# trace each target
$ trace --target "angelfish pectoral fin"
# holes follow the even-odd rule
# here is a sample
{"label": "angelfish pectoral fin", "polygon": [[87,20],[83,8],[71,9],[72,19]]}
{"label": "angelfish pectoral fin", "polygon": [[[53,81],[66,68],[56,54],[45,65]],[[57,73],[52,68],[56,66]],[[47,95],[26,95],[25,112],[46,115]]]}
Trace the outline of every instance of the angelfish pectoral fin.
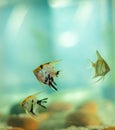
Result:
{"label": "angelfish pectoral fin", "polygon": [[47,103],[47,99],[49,98],[43,98],[45,99],[38,100],[37,103],[38,104],[42,107],[46,109],[46,107],[41,103]]}

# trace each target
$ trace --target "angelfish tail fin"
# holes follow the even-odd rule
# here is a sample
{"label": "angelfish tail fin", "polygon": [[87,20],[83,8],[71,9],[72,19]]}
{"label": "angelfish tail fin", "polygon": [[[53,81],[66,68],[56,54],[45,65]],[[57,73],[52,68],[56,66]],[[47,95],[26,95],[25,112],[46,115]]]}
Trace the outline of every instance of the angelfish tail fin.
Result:
{"label": "angelfish tail fin", "polygon": [[45,99],[38,100],[37,103],[38,104],[42,107],[46,109],[46,105],[45,107],[42,103],[47,103],[47,99],[49,98],[43,98]]}
{"label": "angelfish tail fin", "polygon": [[60,72],[61,71],[57,71],[56,74],[56,76],[58,76]]}

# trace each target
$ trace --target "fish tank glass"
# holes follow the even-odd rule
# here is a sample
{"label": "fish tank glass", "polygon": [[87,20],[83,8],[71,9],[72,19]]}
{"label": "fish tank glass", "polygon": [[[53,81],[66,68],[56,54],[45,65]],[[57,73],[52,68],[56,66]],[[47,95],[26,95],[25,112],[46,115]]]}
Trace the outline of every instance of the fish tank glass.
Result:
{"label": "fish tank glass", "polygon": [[92,129],[100,130],[100,129],[104,130],[115,129],[115,70],[114,68],[115,64],[114,60],[115,54],[115,1],[113,0],[0,0],[0,62],[1,60],[0,69],[0,100],[1,98],[0,106],[0,129],[11,130],[54,130],[94,130]]}

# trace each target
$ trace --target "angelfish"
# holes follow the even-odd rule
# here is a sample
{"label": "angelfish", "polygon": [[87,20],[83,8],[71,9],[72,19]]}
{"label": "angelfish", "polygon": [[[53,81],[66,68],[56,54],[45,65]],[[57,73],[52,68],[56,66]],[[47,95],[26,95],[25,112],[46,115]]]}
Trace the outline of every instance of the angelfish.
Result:
{"label": "angelfish", "polygon": [[94,77],[93,78],[101,77],[96,81],[98,81],[104,78],[106,74],[110,71],[110,68],[106,61],[103,59],[98,50],[96,52],[97,57],[97,61],[96,62],[92,62],[92,66],[94,69]]}
{"label": "angelfish", "polygon": [[50,62],[42,64],[35,69],[33,71],[34,74],[39,81],[43,83],[56,90],[57,91],[56,85],[57,85],[54,80],[54,78],[58,76],[60,71],[58,69],[58,71],[54,69],[54,64],[55,64],[61,60],[57,60],[57,61]]}
{"label": "angelfish", "polygon": [[47,103],[47,99],[49,98],[37,99],[37,95],[41,93],[42,92],[38,92],[38,93],[33,94],[27,97],[22,101],[20,105],[24,108],[25,112],[32,117],[32,118],[37,119],[39,114],[39,106],[42,106],[40,107],[47,109],[45,108],[47,107],[42,104]]}

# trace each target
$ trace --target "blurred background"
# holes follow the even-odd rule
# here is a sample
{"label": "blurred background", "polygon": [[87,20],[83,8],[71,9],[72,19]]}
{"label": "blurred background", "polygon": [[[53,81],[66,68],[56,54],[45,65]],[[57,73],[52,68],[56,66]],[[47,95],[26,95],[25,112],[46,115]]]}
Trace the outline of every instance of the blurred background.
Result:
{"label": "blurred background", "polygon": [[[66,95],[63,98],[70,100],[77,100],[89,98],[100,98],[109,99],[114,102],[115,96],[114,97],[115,89],[115,68],[114,70],[115,62],[115,42],[114,44],[115,36],[115,0],[0,0],[0,113],[8,113],[11,106],[15,103],[19,102],[29,95],[43,90],[45,91],[44,94],[53,95],[61,98],[60,94]],[[56,92],[52,89],[45,85],[41,85],[34,75],[32,71],[38,66],[43,63],[56,60],[63,60],[54,66],[58,69],[56,70],[61,70],[59,77],[55,79],[57,84],[58,92]],[[94,73],[90,60],[95,62],[97,59],[96,54],[96,50],[98,50],[102,56],[107,62],[112,70],[105,76],[104,80],[98,83],[92,82]],[[74,92],[75,94],[73,98]]]}

